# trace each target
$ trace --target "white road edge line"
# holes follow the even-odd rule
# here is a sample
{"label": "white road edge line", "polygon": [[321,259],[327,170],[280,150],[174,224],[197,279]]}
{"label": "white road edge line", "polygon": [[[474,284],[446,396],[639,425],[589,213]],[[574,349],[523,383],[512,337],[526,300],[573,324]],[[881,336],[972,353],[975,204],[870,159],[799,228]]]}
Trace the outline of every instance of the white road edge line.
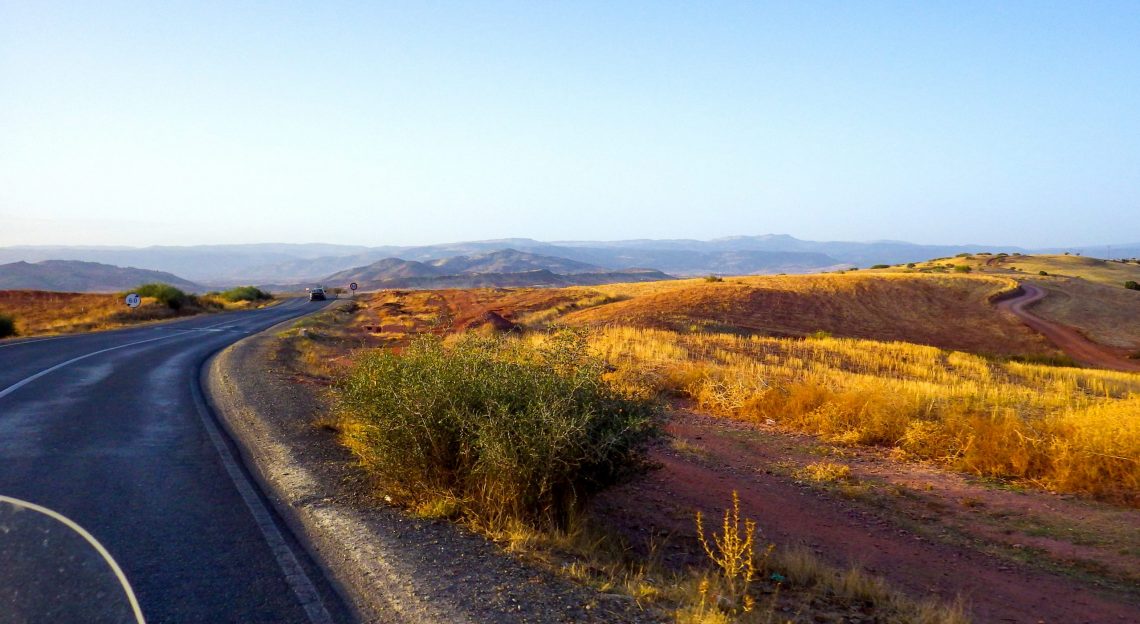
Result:
{"label": "white road edge line", "polygon": [[54,371],[61,369],[74,363],[103,353],[141,344],[172,338],[183,334],[178,333],[125,344],[96,351],[80,356],[76,357],[43,370],[20,381],[0,391],[0,398],[3,398],[27,384]]}
{"label": "white road edge line", "polygon": [[44,338],[23,340],[6,344],[0,344],[0,348],[12,347],[17,346],[61,339],[69,336],[55,336]]}
{"label": "white road edge line", "polygon": [[196,376],[191,378],[190,383],[198,415],[226,470],[254,519],[298,601],[305,611],[311,624],[332,624],[333,620],[323,603],[319,593],[299,562],[278,528],[269,511],[259,497],[254,486],[242,471],[208,410]]}

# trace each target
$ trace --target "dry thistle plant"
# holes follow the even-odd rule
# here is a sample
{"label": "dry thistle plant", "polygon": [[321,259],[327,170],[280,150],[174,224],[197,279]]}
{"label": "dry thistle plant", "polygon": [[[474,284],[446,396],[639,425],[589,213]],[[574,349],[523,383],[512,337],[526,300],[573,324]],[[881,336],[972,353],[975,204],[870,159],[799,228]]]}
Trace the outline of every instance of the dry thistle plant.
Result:
{"label": "dry thistle plant", "polygon": [[[732,495],[733,501],[732,508],[725,510],[721,534],[711,533],[712,544],[707,540],[703,524],[703,516],[699,510],[696,514],[696,527],[699,540],[707,555],[719,569],[724,591],[716,600],[717,606],[727,611],[735,611],[739,609],[747,612],[752,610],[754,603],[747,591],[755,575],[756,565],[754,554],[756,524],[753,520],[745,518],[742,527],[738,492],[734,490]],[[707,584],[702,584],[702,601],[708,590]]]}

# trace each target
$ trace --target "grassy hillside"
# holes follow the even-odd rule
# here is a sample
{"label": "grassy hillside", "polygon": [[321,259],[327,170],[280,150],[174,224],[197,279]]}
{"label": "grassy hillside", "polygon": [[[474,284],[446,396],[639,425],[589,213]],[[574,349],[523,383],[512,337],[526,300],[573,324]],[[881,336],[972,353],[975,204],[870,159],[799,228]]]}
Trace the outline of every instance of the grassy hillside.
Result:
{"label": "grassy hillside", "polygon": [[143,297],[141,306],[133,310],[126,308],[122,294],[105,294],[50,292],[30,290],[0,290],[0,315],[13,318],[18,337],[74,333],[117,328],[134,324],[232,309],[263,306],[268,300],[240,300],[234,296],[244,290],[239,288],[223,293],[204,296],[186,296],[176,309],[152,297]]}
{"label": "grassy hillside", "polygon": [[900,270],[925,273],[965,272],[1015,276],[1039,277],[1043,271],[1049,276],[1078,278],[1112,287],[1123,288],[1127,281],[1140,281],[1140,262],[1134,261],[1111,260],[1071,255],[1037,255],[976,253],[903,265],[898,265],[875,271],[893,271]]}
{"label": "grassy hillside", "polygon": [[1121,289],[1126,281],[1140,281],[1140,263],[1067,255],[1023,255],[994,257],[986,266],[992,269],[1003,269],[1012,270],[1029,275],[1038,275],[1042,270],[1052,276],[1075,277],[1092,282]]}
{"label": "grassy hillside", "polygon": [[1140,291],[1131,290],[1074,278],[1048,278],[1029,280],[1048,291],[1048,295],[1031,309],[1033,313],[1043,318],[1076,328],[1089,339],[1102,344],[1134,352],[1140,350]]}
{"label": "grassy hillside", "polygon": [[1140,281],[1140,263],[1133,261],[1106,260],[1072,255],[1024,255],[969,254],[907,265],[874,270],[867,274],[882,275],[900,273],[979,275],[1026,280],[1049,291],[1048,296],[1032,308],[1033,313],[1047,320],[1073,327],[1092,340],[1108,346],[1131,351],[1140,350],[1140,323],[1135,322],[1140,315],[1140,291],[1125,289],[1124,284],[1129,281]]}
{"label": "grassy hillside", "polygon": [[1011,279],[977,276],[846,273],[842,274],[733,278],[718,282],[691,279],[683,282],[597,287],[599,292],[626,300],[568,314],[560,321],[569,324],[595,326],[616,324],[681,331],[710,331],[803,337],[821,331],[837,336],[889,341],[903,341],[980,353],[1003,354],[1050,354],[1054,352],[1045,342],[1015,320],[996,313],[989,302],[990,298],[1017,285]]}
{"label": "grassy hillside", "polygon": [[[995,311],[988,298],[1015,285],[1007,278],[970,275],[856,274],[731,279],[720,282],[697,280],[568,289],[504,289],[392,292],[362,298],[349,324],[353,345],[403,345],[417,333],[522,328],[536,331],[555,323],[595,326],[590,347],[614,365],[611,381],[634,395],[679,395],[689,397],[706,411],[814,433],[833,443],[884,446],[895,450],[897,456],[937,461],[966,472],[1015,479],[1052,489],[1136,500],[1140,493],[1140,473],[1133,459],[1140,450],[1139,378],[1136,374],[995,360],[968,353],[1051,354],[1052,350],[1012,318]],[[545,341],[545,331],[522,332],[526,340]]]}

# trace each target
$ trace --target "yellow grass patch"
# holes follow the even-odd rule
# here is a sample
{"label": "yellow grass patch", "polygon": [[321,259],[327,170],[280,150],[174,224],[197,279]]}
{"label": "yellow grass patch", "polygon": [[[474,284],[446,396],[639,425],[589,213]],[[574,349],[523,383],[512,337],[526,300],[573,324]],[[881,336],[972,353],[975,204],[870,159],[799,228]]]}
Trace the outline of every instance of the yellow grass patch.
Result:
{"label": "yellow grass patch", "polygon": [[958,469],[987,476],[1025,479],[1050,489],[1135,499],[1140,493],[1140,375],[1111,371],[1055,367],[1000,361],[920,345],[835,338],[793,339],[723,334],[695,334],[625,327],[608,327],[595,332],[592,347],[622,369],[639,370],[638,378],[658,391],[679,392],[694,399],[708,411],[750,420],[771,420],[835,443],[878,445],[896,449],[902,456],[939,461]]}

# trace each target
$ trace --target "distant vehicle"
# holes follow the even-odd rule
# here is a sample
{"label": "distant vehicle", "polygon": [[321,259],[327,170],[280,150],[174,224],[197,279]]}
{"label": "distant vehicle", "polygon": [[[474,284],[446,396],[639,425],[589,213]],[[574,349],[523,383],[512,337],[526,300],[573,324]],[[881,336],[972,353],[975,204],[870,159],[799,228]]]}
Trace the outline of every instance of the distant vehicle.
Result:
{"label": "distant vehicle", "polygon": [[323,301],[327,299],[326,294],[323,288],[312,288],[309,292],[309,301]]}

